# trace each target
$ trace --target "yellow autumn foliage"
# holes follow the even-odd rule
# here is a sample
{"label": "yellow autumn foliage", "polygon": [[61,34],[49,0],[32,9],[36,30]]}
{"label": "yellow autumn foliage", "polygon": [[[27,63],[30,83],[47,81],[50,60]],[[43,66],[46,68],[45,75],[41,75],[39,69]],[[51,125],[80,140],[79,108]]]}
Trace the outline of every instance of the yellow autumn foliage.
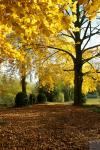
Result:
{"label": "yellow autumn foliage", "polygon": [[[85,14],[87,18],[91,20],[92,19],[96,16],[97,12],[100,8],[100,1],[98,0],[94,0],[90,1],[86,0],[74,0],[76,1],[70,0],[16,0],[0,0],[0,16],[2,16],[0,20],[0,53],[3,59],[3,57],[10,58],[8,57],[16,58],[21,60],[26,59],[24,71],[22,69],[23,75],[29,67],[30,68],[31,68],[33,55],[37,55],[36,59],[38,73],[41,83],[43,86],[47,85],[48,87],[52,89],[56,81],[61,79],[64,80],[70,84],[73,84],[74,73],[72,72],[64,72],[63,70],[66,68],[70,69],[74,69],[74,65],[69,56],[65,54],[66,52],[65,51],[71,52],[75,58],[76,57],[75,50],[75,46],[80,44],[80,41],[76,43],[72,40],[69,38],[58,36],[58,33],[64,32],[62,33],[69,35],[70,32],[73,35],[72,33],[81,31],[80,30],[80,28],[75,27],[75,23],[77,18],[77,5],[81,5],[85,11]],[[52,64],[53,59],[49,63],[47,62],[46,66],[39,66],[39,63],[44,60],[46,56],[52,54],[52,48],[50,51],[48,48],[48,44],[49,44],[58,48],[62,48],[64,49],[64,53],[60,53],[55,56],[54,61],[56,58],[56,64]],[[20,37],[22,43],[22,47],[18,51],[8,39],[7,41],[6,35],[8,35],[13,32],[15,36]],[[88,90],[93,89],[93,84],[89,84],[86,82],[90,80],[90,82],[95,84],[93,80],[92,79],[85,76],[84,78],[83,89],[86,93]],[[33,53],[32,54],[28,54],[25,52],[23,52],[27,46],[31,46],[32,51]],[[87,58],[91,56],[91,53],[87,52],[89,53],[84,53],[83,58]],[[83,72],[90,70],[88,65],[84,68],[83,66]],[[27,65],[28,59],[30,65],[28,68]],[[68,62],[66,65],[66,61]],[[46,69],[49,68],[49,70]]]}

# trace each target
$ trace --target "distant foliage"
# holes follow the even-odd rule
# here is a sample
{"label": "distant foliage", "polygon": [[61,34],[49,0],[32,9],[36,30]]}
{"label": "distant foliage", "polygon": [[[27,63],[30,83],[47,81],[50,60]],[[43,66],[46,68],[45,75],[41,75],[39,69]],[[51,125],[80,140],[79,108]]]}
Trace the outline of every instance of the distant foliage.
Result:
{"label": "distant foliage", "polygon": [[29,100],[28,104],[31,105],[35,104],[36,102],[36,95],[32,94],[29,95]]}
{"label": "distant foliage", "polygon": [[61,81],[56,85],[55,85],[54,89],[52,91],[48,91],[46,87],[43,87],[39,89],[39,92],[41,92],[45,94],[47,98],[47,101],[50,102],[60,102],[73,101],[74,93],[73,87],[72,89],[69,85],[66,84],[66,85],[62,82]]}
{"label": "distant foliage", "polygon": [[54,90],[49,92],[48,91],[47,97],[48,101],[53,102],[64,102],[64,94],[62,90],[63,88],[63,84],[64,83],[60,82],[56,85],[55,84]]}
{"label": "distant foliage", "polygon": [[45,94],[43,93],[39,93],[37,97],[37,103],[46,103],[47,102],[47,98]]}
{"label": "distant foliage", "polygon": [[[53,92],[50,93],[50,95],[48,96],[48,99],[50,99],[50,102],[64,102],[64,93],[59,91],[55,90]],[[51,99],[50,99],[51,98]]]}
{"label": "distant foliage", "polygon": [[82,94],[82,103],[85,104],[87,99],[86,95],[84,94]]}
{"label": "distant foliage", "polygon": [[63,88],[64,97],[65,101],[73,101],[74,97],[74,89],[72,88],[68,85],[64,85]]}
{"label": "distant foliage", "polygon": [[57,102],[64,102],[64,93],[60,92],[58,95]]}
{"label": "distant foliage", "polygon": [[14,98],[15,99],[16,92],[17,93],[21,90],[20,86],[20,82],[18,80],[11,78],[6,75],[1,75],[0,78],[0,105],[9,106],[14,106],[15,102]]}
{"label": "distant foliage", "polygon": [[100,95],[100,83],[98,83],[97,86],[97,93],[99,97]]}
{"label": "distant foliage", "polygon": [[22,92],[18,92],[20,93],[17,93],[15,100],[15,106],[18,107],[27,106],[28,104],[28,98],[26,94]]}

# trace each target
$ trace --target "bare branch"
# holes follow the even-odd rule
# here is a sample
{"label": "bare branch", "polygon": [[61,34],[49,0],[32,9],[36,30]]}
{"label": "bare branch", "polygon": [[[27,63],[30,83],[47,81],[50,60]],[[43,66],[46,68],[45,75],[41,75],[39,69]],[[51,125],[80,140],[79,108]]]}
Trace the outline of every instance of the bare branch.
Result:
{"label": "bare branch", "polygon": [[100,73],[100,71],[98,70],[96,70],[96,73]]}
{"label": "bare branch", "polygon": [[46,62],[48,59],[60,51],[57,51],[53,53],[47,57],[46,58],[42,63],[42,64]]}
{"label": "bare branch", "polygon": [[70,16],[70,13],[66,10],[67,15]]}
{"label": "bare branch", "polygon": [[90,25],[90,34],[89,38],[82,49],[82,51],[83,51],[89,42],[91,38],[91,22]]}
{"label": "bare branch", "polygon": [[69,70],[65,69],[62,71],[74,71],[74,69],[67,69]]}
{"label": "bare branch", "polygon": [[96,78],[90,75],[87,75],[94,80],[98,80]]}
{"label": "bare branch", "polygon": [[100,30],[100,29],[97,28],[100,26],[100,23],[99,25],[93,28],[92,32],[95,30]]}
{"label": "bare branch", "polygon": [[73,40],[73,36],[71,35],[66,34],[61,32],[60,35],[72,38]]}
{"label": "bare branch", "polygon": [[83,60],[83,64],[87,62],[92,59],[97,57],[100,56],[100,52],[98,53],[97,54],[93,56]]}
{"label": "bare branch", "polygon": [[[91,70],[88,71],[84,73],[83,72],[83,76],[84,76],[91,73]],[[94,70],[95,69],[93,65],[89,62],[86,62],[92,67],[90,68]]]}
{"label": "bare branch", "polygon": [[82,74],[85,75],[83,76],[88,75],[92,73],[100,73],[100,71],[95,70],[97,71],[92,72],[94,71],[90,72],[92,71],[88,71]]}
{"label": "bare branch", "polygon": [[66,50],[59,48],[51,46],[47,46],[47,48],[55,49],[56,50],[61,51],[67,54],[72,58],[73,62],[75,62],[75,58],[73,54]]}
{"label": "bare branch", "polygon": [[[84,23],[85,18],[86,18],[84,14],[81,19],[81,20],[80,24],[83,25]],[[80,13],[81,13],[81,12],[80,11]]]}
{"label": "bare branch", "polygon": [[83,53],[88,50],[100,47],[100,44],[97,45],[93,46],[92,46],[85,49],[84,49],[82,53]]}
{"label": "bare branch", "polygon": [[87,32],[91,23],[90,24],[90,20],[87,25],[86,29],[81,42],[82,43],[86,37]]}
{"label": "bare branch", "polygon": [[68,31],[69,33],[74,40],[75,40],[75,38],[74,33],[69,30]]}
{"label": "bare branch", "polygon": [[83,22],[82,25],[83,25],[87,22],[89,21],[87,20]]}
{"label": "bare branch", "polygon": [[[93,36],[97,34],[100,34],[100,31],[98,31],[94,33],[91,33],[91,36]],[[84,40],[88,38],[89,38],[90,35],[87,36],[86,37],[85,35]]]}

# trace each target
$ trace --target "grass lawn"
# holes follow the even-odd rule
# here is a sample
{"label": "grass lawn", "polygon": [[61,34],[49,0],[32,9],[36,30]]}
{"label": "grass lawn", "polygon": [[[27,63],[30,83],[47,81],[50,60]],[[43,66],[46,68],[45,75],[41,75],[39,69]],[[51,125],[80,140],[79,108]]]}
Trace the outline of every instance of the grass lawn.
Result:
{"label": "grass lawn", "polygon": [[96,112],[90,111],[86,108],[70,106],[61,104],[57,105],[35,105],[31,107],[19,108],[1,108],[0,111],[0,150],[88,150],[89,146],[89,141],[93,140],[97,140],[100,139],[100,114]]}
{"label": "grass lawn", "polygon": [[[86,105],[100,105],[100,98],[90,98],[92,99],[87,99],[85,106]],[[58,105],[61,104],[62,105],[66,104],[64,105],[72,105],[74,103],[71,101],[67,102],[63,102],[65,103],[61,102],[63,103],[59,102],[47,102],[48,105],[56,105],[54,104]]]}
{"label": "grass lawn", "polygon": [[100,105],[100,98],[95,99],[93,98],[89,99],[87,99],[86,105]]}

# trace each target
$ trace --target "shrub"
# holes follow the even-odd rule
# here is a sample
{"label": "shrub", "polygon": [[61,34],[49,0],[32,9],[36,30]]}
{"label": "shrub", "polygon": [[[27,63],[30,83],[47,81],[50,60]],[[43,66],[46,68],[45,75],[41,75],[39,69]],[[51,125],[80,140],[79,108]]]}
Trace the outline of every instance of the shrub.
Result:
{"label": "shrub", "polygon": [[72,88],[68,85],[67,85],[63,87],[64,98],[66,102],[69,101],[73,101],[74,97],[74,92],[73,88]]}
{"label": "shrub", "polygon": [[45,94],[43,93],[39,93],[37,97],[37,102],[39,103],[43,103],[47,102],[47,98]]}
{"label": "shrub", "polygon": [[64,102],[64,93],[60,92],[58,96],[57,102]]}
{"label": "shrub", "polygon": [[36,96],[34,94],[30,94],[29,97],[29,105],[35,104],[36,102]]}
{"label": "shrub", "polygon": [[46,95],[47,97],[47,101],[50,102],[54,102],[55,101],[55,97],[56,97],[54,92],[52,90],[50,93],[49,91]]}
{"label": "shrub", "polygon": [[18,92],[20,93],[17,93],[15,100],[15,105],[16,107],[20,107],[28,105],[28,98],[26,94],[27,93],[22,92]]}
{"label": "shrub", "polygon": [[87,98],[85,94],[82,94],[82,102],[83,104],[86,103]]}
{"label": "shrub", "polygon": [[50,102],[59,102],[58,98],[59,99],[60,92],[61,93],[63,93],[59,91],[61,90],[57,89],[57,87],[55,87],[54,90],[47,93],[46,92],[47,100]]}

